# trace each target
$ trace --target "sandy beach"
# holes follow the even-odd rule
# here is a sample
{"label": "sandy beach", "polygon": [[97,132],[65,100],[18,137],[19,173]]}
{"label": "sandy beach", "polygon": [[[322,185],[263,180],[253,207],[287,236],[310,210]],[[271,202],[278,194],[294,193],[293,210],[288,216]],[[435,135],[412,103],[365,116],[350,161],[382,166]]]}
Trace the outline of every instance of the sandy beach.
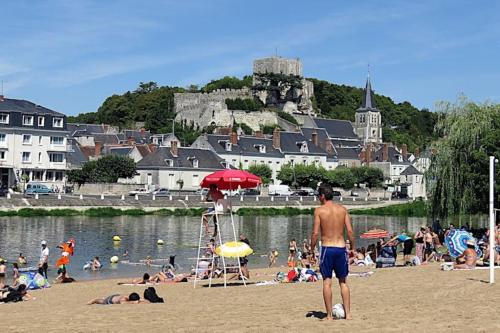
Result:
{"label": "sandy beach", "polygon": [[[326,322],[319,319],[324,313],[321,291],[322,282],[256,286],[252,283],[264,280],[272,280],[274,275],[281,268],[253,270],[249,287],[233,285],[225,289],[221,287],[208,288],[201,286],[194,289],[191,283],[168,284],[155,286],[159,295],[165,298],[165,304],[116,305],[106,306],[85,304],[91,298],[135,291],[142,293],[144,286],[118,286],[115,280],[101,280],[54,286],[48,289],[32,292],[36,300],[19,303],[0,305],[0,319],[2,331],[15,332],[38,331],[58,331],[69,329],[74,332],[172,332],[258,332],[320,332],[332,330],[370,332],[406,331],[410,329],[425,332],[431,331],[476,332],[499,332],[498,308],[500,297],[500,284],[490,285],[485,282],[488,277],[488,270],[442,272],[436,264],[422,267],[378,269],[371,277],[350,277],[354,321],[341,320]],[[334,290],[334,303],[340,302],[337,286]]]}

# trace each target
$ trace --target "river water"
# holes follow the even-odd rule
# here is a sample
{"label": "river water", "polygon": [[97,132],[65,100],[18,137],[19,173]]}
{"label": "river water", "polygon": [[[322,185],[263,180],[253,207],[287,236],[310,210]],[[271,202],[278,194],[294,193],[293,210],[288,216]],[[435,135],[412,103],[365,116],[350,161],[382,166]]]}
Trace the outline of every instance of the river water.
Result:
{"label": "river water", "polygon": [[[155,258],[168,258],[171,254],[176,256],[175,262],[180,265],[182,271],[187,271],[196,261],[190,258],[196,258],[199,235],[200,218],[192,217],[167,217],[150,215],[137,217],[127,216],[109,218],[75,217],[42,217],[36,218],[6,217],[0,218],[0,256],[11,262],[16,261],[20,252],[27,256],[29,266],[36,265],[40,251],[40,241],[47,240],[50,250],[50,275],[55,276],[55,262],[61,253],[55,246],[71,237],[76,238],[76,249],[68,268],[69,274],[79,280],[90,279],[138,276],[148,270],[146,266],[122,263],[110,265],[109,260],[111,256],[119,256],[121,260],[125,251],[129,254],[128,260],[132,263],[139,263],[148,256]],[[310,237],[312,226],[312,216],[275,217],[234,216],[237,234],[244,233],[250,241],[255,254],[250,257],[250,267],[262,267],[268,264],[266,255],[273,247],[279,250],[278,264],[286,264],[288,243],[294,237],[300,245],[302,240]],[[412,233],[418,230],[419,226],[431,223],[425,218],[380,216],[352,216],[353,224],[356,236],[372,228],[383,228],[394,234],[405,230]],[[104,264],[103,270],[97,272],[83,271],[83,265],[94,256],[99,256]],[[229,223],[221,223],[222,234],[227,239],[233,235]],[[484,219],[474,219],[471,224],[482,226],[486,223]],[[357,238],[357,243],[359,247],[368,245],[370,241]],[[119,235],[123,240],[118,243],[112,241],[113,235]],[[164,246],[156,246],[158,238],[164,241]],[[159,267],[150,267],[149,272],[159,271]],[[9,263],[9,276],[12,267]]]}

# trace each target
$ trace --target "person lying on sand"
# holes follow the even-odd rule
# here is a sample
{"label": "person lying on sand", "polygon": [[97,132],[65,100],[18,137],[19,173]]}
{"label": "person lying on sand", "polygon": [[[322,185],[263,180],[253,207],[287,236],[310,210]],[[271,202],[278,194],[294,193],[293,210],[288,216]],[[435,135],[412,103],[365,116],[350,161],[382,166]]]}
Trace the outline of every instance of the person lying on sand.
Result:
{"label": "person lying on sand", "polygon": [[184,282],[188,282],[188,278],[191,276],[188,274],[183,274],[181,273],[176,275],[170,272],[169,273],[159,272],[149,279],[150,282],[159,283],[169,283]]}
{"label": "person lying on sand", "polygon": [[109,297],[101,298],[97,298],[92,300],[87,303],[89,305],[97,304],[101,305],[124,304],[130,304],[149,303],[149,301],[147,300],[141,300],[139,294],[138,294],[134,292],[129,295],[121,295],[117,294],[108,296]]}
{"label": "person lying on sand", "polygon": [[34,298],[27,292],[26,285],[22,284],[20,284],[17,288],[13,288],[6,285],[0,285],[0,303],[16,302],[29,300]]}
{"label": "person lying on sand", "polygon": [[457,258],[457,262],[461,262],[454,265],[454,269],[474,269],[476,266],[477,258],[477,254],[475,248],[475,242],[473,239],[469,239],[466,243],[467,245],[467,249],[458,257]]}
{"label": "person lying on sand", "polygon": [[131,280],[133,281],[122,282],[118,282],[118,285],[130,284],[134,285],[139,284],[145,284],[149,282],[150,282],[150,275],[147,273],[145,273],[142,278],[138,278]]}

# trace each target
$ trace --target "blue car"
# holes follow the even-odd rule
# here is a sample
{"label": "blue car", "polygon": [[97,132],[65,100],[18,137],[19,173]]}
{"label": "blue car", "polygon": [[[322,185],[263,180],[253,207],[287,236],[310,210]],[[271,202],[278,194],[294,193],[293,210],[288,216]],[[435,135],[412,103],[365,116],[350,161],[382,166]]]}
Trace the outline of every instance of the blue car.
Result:
{"label": "blue car", "polygon": [[40,194],[47,195],[53,192],[53,190],[43,184],[34,183],[30,183],[29,185],[28,183],[25,193],[27,195],[31,195]]}

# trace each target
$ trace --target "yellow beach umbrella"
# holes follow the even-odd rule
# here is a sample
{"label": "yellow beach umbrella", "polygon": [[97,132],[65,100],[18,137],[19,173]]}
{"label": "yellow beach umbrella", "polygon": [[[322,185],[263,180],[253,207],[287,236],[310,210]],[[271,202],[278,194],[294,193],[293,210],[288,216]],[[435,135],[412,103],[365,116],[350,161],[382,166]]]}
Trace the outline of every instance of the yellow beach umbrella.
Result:
{"label": "yellow beach umbrella", "polygon": [[236,241],[232,241],[223,244],[217,247],[215,251],[217,255],[225,257],[229,257],[234,258],[247,256],[253,253],[253,251],[247,243]]}

